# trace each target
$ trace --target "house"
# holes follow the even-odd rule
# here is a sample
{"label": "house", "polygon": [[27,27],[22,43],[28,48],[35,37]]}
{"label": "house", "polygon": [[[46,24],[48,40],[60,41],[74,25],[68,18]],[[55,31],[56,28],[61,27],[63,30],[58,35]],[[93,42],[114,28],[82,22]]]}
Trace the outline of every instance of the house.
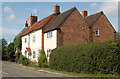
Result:
{"label": "house", "polygon": [[[79,12],[76,7],[74,7],[62,13],[60,11],[60,6],[56,5],[54,7],[54,13],[46,17],[39,21],[37,21],[37,16],[33,16],[31,13],[30,20],[30,25],[29,27],[27,21],[26,21],[24,29],[16,36],[22,36],[22,54],[33,61],[37,61],[38,54],[38,50],[40,49],[45,50],[45,53],[48,59],[49,59],[50,53],[51,50],[58,47],[62,46],[66,46],[80,44],[94,42],[103,42],[109,40],[114,40],[115,38],[115,30],[103,12],[101,11],[92,15],[88,16],[88,12],[84,10],[83,12],[82,10],[82,16]],[[31,56],[29,56],[29,53],[31,53]]]}

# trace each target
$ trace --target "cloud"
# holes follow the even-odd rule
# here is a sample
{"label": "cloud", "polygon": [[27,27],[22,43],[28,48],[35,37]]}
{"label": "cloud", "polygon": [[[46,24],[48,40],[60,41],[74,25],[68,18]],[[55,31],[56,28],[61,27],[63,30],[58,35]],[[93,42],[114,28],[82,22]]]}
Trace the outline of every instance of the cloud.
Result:
{"label": "cloud", "polygon": [[17,17],[13,14],[10,14],[10,15],[6,17],[6,19],[7,21],[11,21],[15,19]]}
{"label": "cloud", "polygon": [[37,9],[33,9],[32,11],[35,15],[36,13],[37,15],[38,11]]}
{"label": "cloud", "polygon": [[4,12],[9,13],[13,13],[13,10],[8,6],[7,6],[4,8]]}
{"label": "cloud", "polygon": [[117,16],[118,14],[118,2],[104,2],[99,9],[99,10],[103,11],[106,15],[111,16]]}
{"label": "cloud", "polygon": [[99,6],[98,5],[97,3],[92,3],[88,6],[93,7]]}
{"label": "cloud", "polygon": [[2,34],[13,34],[13,35],[18,33],[20,31],[18,30],[13,28],[9,28],[3,27],[0,26],[0,30],[2,30]]}

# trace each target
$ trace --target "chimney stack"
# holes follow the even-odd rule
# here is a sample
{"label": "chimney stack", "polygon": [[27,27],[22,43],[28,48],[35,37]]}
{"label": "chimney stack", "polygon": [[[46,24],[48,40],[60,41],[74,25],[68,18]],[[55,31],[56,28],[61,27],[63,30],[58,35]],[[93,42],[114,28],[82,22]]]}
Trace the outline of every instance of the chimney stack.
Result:
{"label": "chimney stack", "polygon": [[32,16],[32,15],[31,13],[30,20],[30,26],[32,26],[36,21],[37,23],[37,16]]}
{"label": "chimney stack", "polygon": [[54,11],[56,14],[60,14],[60,6],[58,6],[57,3],[54,7]]}
{"label": "chimney stack", "polygon": [[85,17],[88,15],[88,12],[84,10],[83,12],[82,10],[82,16]]}
{"label": "chimney stack", "polygon": [[28,24],[26,20],[25,27],[28,27]]}

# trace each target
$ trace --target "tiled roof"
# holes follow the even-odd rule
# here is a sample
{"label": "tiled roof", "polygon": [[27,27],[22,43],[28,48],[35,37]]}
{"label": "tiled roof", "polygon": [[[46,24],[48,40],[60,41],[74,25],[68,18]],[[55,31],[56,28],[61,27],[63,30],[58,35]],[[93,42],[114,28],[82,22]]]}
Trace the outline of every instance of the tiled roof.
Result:
{"label": "tiled roof", "polygon": [[31,50],[28,46],[28,48],[26,48],[27,52],[31,52]]}
{"label": "tiled roof", "polygon": [[25,27],[16,37],[22,36],[22,34],[24,34],[29,28],[30,27]]}
{"label": "tiled roof", "polygon": [[[45,26],[44,32],[47,32],[55,29],[59,27],[57,26],[61,26],[59,25],[62,24],[65,20],[76,8],[77,7],[74,7],[70,9],[58,15],[57,15],[54,13],[47,17],[43,19],[38,22],[34,23],[33,25],[28,27],[29,28],[25,28],[16,36],[23,35],[24,36],[25,35],[32,32]],[[103,12],[102,11],[95,14],[85,17],[84,19],[87,23],[89,27],[91,27],[101,15]],[[52,21],[51,19],[52,17]],[[53,17],[54,16],[56,17]]]}
{"label": "tiled roof", "polygon": [[55,19],[48,25],[44,31],[45,32],[55,29],[68,17],[72,12],[72,11],[77,8],[74,7],[66,11],[55,17]]}
{"label": "tiled roof", "polygon": [[97,13],[86,17],[84,18],[90,28],[97,20],[103,13],[102,11],[101,11]]}
{"label": "tiled roof", "polygon": [[31,26],[29,28],[26,32],[22,34],[23,36],[35,30],[42,28],[47,22],[48,20],[49,22],[49,19],[55,14],[51,14],[51,15],[43,19],[38,22],[37,22]]}

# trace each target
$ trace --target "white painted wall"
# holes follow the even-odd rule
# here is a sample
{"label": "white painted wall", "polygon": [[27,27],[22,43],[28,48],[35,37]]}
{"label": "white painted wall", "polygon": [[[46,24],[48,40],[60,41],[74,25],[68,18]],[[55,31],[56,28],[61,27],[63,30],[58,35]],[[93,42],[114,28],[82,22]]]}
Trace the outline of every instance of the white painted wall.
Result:
{"label": "white painted wall", "polygon": [[[47,56],[47,50],[50,49],[52,50],[53,49],[57,47],[57,30],[53,30],[55,31],[52,31],[52,38],[47,38],[47,33],[44,33],[44,48],[46,56]],[[48,59],[49,59],[49,58],[48,57]]]}
{"label": "white painted wall", "polygon": [[[38,52],[39,54],[38,50],[41,49],[41,44],[42,46],[41,42],[42,44],[42,30],[41,29],[36,31],[35,31],[31,33],[30,34],[30,46],[32,53],[31,60],[36,60],[37,62],[38,56]],[[36,58],[33,58],[33,51],[36,51]],[[33,36],[35,36],[35,42],[33,42]]]}
{"label": "white painted wall", "polygon": [[[32,55],[28,58],[30,58],[30,60],[34,61],[34,60],[38,62],[37,58],[38,60],[38,55],[39,51],[38,50],[43,48],[41,48],[42,46],[42,30],[41,29],[36,31],[35,31],[31,33],[28,35],[22,37],[22,53],[25,57],[25,53],[26,47],[30,47],[32,52],[31,51]],[[53,30],[55,31],[52,31],[52,37],[51,38],[47,38],[47,33],[44,33],[44,48],[46,56],[47,56],[47,50],[51,49],[51,50],[57,47],[57,30]],[[36,58],[33,58],[33,51],[37,52],[36,53]],[[35,42],[33,42],[33,36],[35,36]],[[25,44],[25,38],[27,38],[27,42]],[[27,53],[27,59],[28,57],[28,51]],[[29,41],[29,45],[28,43]]]}
{"label": "white painted wall", "polygon": [[[25,55],[25,52],[27,46],[28,48],[28,43],[29,39],[28,41],[29,36],[27,35],[26,35],[22,37],[22,55],[26,56]],[[25,44],[25,38],[27,38],[27,42]]]}

